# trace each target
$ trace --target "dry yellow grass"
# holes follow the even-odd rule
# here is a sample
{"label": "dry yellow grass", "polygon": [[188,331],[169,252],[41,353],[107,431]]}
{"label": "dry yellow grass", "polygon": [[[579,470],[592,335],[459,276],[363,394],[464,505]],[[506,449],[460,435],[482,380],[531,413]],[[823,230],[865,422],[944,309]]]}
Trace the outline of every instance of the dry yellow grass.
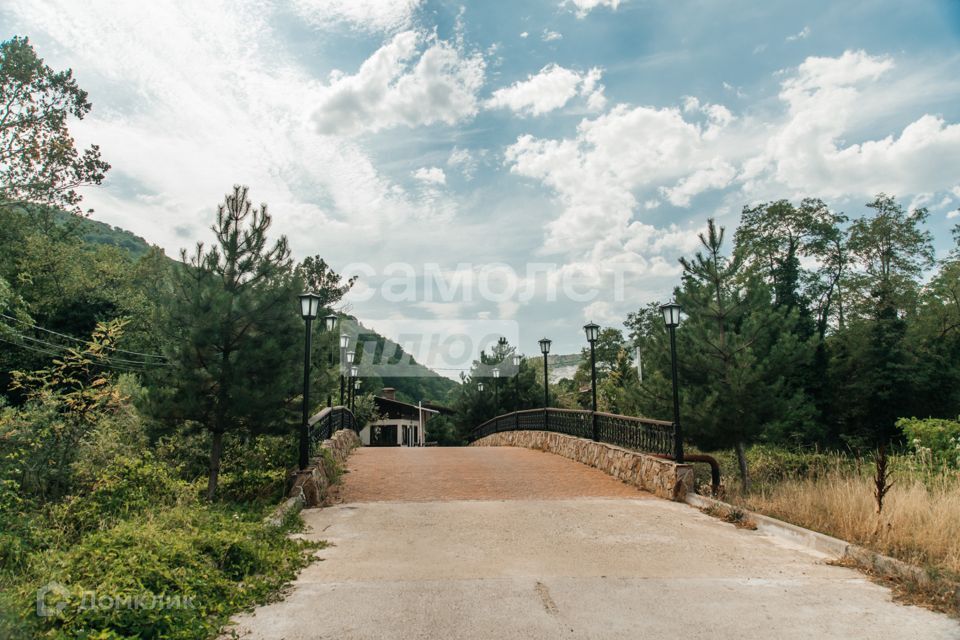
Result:
{"label": "dry yellow grass", "polygon": [[881,516],[876,516],[872,479],[866,469],[860,474],[852,469],[843,470],[839,467],[815,479],[789,479],[765,486],[747,495],[729,495],[731,500],[749,509],[840,538],[917,565],[960,576],[960,478],[955,470],[934,471],[917,469],[901,462],[894,474],[895,485],[888,493]]}

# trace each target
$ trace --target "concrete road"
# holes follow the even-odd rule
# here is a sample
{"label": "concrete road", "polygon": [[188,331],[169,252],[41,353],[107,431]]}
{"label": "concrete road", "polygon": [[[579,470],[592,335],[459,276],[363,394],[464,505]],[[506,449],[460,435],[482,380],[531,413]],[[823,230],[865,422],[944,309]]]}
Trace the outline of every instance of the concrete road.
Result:
{"label": "concrete road", "polygon": [[[735,528],[684,505],[651,498],[587,467],[549,454],[518,449],[479,448],[475,449],[365,449],[352,456],[343,494],[348,502],[329,508],[304,512],[310,538],[328,540],[335,545],[318,553],[322,560],[304,570],[285,599],[238,618],[235,630],[243,638],[283,639],[352,638],[390,639],[511,638],[795,638],[960,639],[960,624],[946,616],[892,602],[890,593],[853,570],[826,565],[824,557],[774,538]],[[383,484],[392,501],[373,502],[375,485]],[[447,484],[461,487],[450,501],[437,488]],[[495,482],[479,471],[499,468]],[[431,474],[434,482],[402,482]],[[397,486],[409,488],[408,501]]]}

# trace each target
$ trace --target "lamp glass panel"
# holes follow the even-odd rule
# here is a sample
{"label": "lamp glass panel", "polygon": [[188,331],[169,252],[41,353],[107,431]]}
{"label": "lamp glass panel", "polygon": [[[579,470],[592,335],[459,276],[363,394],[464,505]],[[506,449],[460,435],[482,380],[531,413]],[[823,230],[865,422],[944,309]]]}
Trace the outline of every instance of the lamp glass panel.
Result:
{"label": "lamp glass panel", "polygon": [[549,354],[552,341],[549,339],[544,338],[539,341],[541,352],[545,355]]}
{"label": "lamp glass panel", "polygon": [[588,342],[593,342],[597,340],[599,332],[599,326],[594,323],[590,323],[586,325],[585,324],[584,329]]}

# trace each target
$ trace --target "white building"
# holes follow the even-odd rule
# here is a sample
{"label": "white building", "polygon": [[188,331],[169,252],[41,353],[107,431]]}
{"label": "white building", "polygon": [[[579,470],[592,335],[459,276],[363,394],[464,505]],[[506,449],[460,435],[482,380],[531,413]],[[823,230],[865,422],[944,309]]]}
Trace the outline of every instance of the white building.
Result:
{"label": "white building", "polygon": [[364,446],[425,446],[425,426],[428,420],[439,412],[435,409],[424,407],[421,402],[415,405],[396,400],[394,388],[384,388],[381,396],[375,396],[374,400],[381,419],[370,423],[360,431],[360,437]]}

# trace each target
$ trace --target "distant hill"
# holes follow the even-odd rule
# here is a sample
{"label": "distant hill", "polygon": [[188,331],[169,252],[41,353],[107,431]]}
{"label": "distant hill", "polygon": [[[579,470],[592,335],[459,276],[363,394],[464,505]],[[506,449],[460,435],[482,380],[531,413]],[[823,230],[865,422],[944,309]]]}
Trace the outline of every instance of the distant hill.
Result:
{"label": "distant hill", "polygon": [[[417,363],[397,344],[358,322],[363,340],[367,344],[376,343],[377,354],[387,354],[390,361],[401,361],[411,363],[404,368],[402,376],[385,376],[369,380],[368,384],[376,384],[382,387],[395,387],[398,399],[414,403],[418,401],[430,402],[445,405],[452,390],[460,387],[458,383],[440,375],[421,364]],[[89,218],[78,219],[65,212],[60,212],[56,220],[63,224],[79,224],[82,238],[88,243],[114,246],[127,252],[135,259],[143,256],[151,249],[151,245],[145,239],[119,227],[112,226]],[[381,388],[373,389],[368,386],[367,390],[380,394]]]}
{"label": "distant hill", "polygon": [[[582,355],[577,353],[575,354],[557,354],[548,356],[548,372],[550,383],[554,384],[563,379],[573,379],[576,372],[582,361]],[[542,356],[537,356],[526,359],[531,366],[542,368]]]}
{"label": "distant hill", "polygon": [[88,218],[78,218],[66,212],[57,212],[55,219],[62,224],[79,224],[81,236],[87,243],[114,246],[127,252],[135,259],[142,257],[151,249],[151,245],[143,238],[121,228]]}
{"label": "distant hill", "polygon": [[[355,318],[351,317],[352,322],[356,322],[357,341],[363,346],[359,349],[360,357],[361,375],[366,377],[367,390],[377,394],[381,392],[382,387],[394,387],[398,400],[413,403],[421,401],[444,405],[449,405],[451,392],[461,386],[457,382],[441,375],[419,363],[398,344],[373,330],[366,327]],[[381,388],[370,388],[369,385],[376,385]],[[389,375],[394,371],[399,375]],[[372,347],[373,353],[368,352]]]}

